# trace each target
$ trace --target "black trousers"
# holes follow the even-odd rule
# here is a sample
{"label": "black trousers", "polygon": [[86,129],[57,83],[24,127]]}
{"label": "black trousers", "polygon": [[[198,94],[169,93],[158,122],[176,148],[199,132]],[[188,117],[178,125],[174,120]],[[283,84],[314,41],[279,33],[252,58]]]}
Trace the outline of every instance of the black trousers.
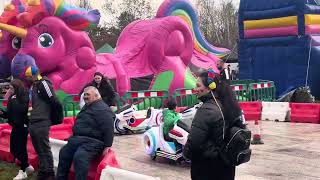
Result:
{"label": "black trousers", "polygon": [[191,179],[194,180],[234,180],[235,178],[235,167],[233,166],[226,166],[223,162],[220,157],[218,157],[214,160],[203,159],[201,160],[191,160]]}
{"label": "black trousers", "polygon": [[12,130],[10,137],[10,151],[13,155],[15,159],[16,157],[20,162],[20,166],[21,170],[25,171],[25,170],[29,165],[28,160],[27,147],[28,129],[27,127],[13,127]]}
{"label": "black trousers", "polygon": [[49,134],[50,126],[46,125],[39,125],[37,123],[33,124],[30,124],[29,130],[32,141],[32,143],[38,156],[39,160],[39,166],[38,179],[49,179],[46,177],[49,177],[54,176],[53,163],[53,158],[49,141]]}
{"label": "black trousers", "polygon": [[91,161],[99,157],[102,153],[104,149],[104,142],[100,141],[94,139],[81,136],[73,136],[69,138],[69,139],[67,144],[60,150],[59,157],[59,163],[56,178],[58,180],[65,180],[67,179],[72,162],[74,163],[75,177],[76,180],[86,180],[90,164]]}

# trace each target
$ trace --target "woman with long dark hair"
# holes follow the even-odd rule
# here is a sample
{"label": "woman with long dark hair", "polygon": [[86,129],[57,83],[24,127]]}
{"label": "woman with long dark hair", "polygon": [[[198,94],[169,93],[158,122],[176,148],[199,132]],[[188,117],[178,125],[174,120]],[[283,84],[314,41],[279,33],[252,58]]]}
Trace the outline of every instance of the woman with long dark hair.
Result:
{"label": "woman with long dark hair", "polygon": [[10,139],[10,151],[13,155],[15,159],[16,158],[20,161],[20,165],[21,169],[18,174],[14,179],[15,180],[26,179],[28,174],[32,173],[34,170],[32,166],[28,162],[27,146],[28,128],[28,122],[29,124],[28,115],[29,95],[22,81],[17,79],[13,79],[10,84],[10,90],[13,93],[9,96],[8,101],[7,110],[0,110],[0,116],[8,119],[8,123],[12,126],[12,129]]}
{"label": "woman with long dark hair", "polygon": [[[115,91],[110,82],[108,78],[103,75],[102,73],[98,72],[97,71],[94,75],[94,77],[93,81],[86,85],[83,89],[86,87],[91,86],[93,86],[97,88],[101,96],[103,101],[110,106],[116,106],[116,95]],[[80,97],[83,92],[83,90],[82,90],[79,95]]]}
{"label": "woman with long dark hair", "polygon": [[188,140],[184,148],[184,155],[186,158],[191,160],[191,176],[192,180],[210,180],[214,179],[221,180],[234,180],[235,174],[235,166],[226,165],[220,156],[219,151],[224,142],[225,132],[227,128],[239,122],[241,124],[239,117],[241,117],[241,110],[229,85],[225,81],[221,80],[220,75],[211,70],[201,72],[198,76],[196,90],[198,99],[203,102],[203,105],[198,109],[191,126],[191,131],[188,137]]}

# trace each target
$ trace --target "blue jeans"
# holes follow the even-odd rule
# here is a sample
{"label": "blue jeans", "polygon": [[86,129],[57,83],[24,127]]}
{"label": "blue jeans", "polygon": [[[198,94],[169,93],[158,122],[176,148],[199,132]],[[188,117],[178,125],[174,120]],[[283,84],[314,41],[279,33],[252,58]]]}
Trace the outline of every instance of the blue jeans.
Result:
{"label": "blue jeans", "polygon": [[90,164],[91,161],[99,157],[102,153],[104,149],[104,143],[98,140],[81,136],[73,136],[69,138],[69,139],[67,144],[60,150],[59,159],[59,163],[57,171],[56,180],[64,180],[68,179],[69,171],[73,161],[74,164],[75,176],[75,180],[86,180]]}

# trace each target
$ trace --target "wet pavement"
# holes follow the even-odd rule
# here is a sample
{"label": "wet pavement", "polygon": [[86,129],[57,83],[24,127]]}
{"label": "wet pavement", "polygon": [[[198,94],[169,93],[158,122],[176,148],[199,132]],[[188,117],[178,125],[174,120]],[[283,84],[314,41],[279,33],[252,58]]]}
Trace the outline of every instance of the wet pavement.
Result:
{"label": "wet pavement", "polygon": [[[252,145],[253,153],[251,157],[251,161],[238,167],[236,171],[236,179],[241,180],[320,180],[320,124],[300,124],[280,122],[263,121],[260,123],[262,140],[264,141],[264,145]],[[179,165],[173,164],[164,159],[159,158],[154,162],[149,156],[145,154],[142,140],[143,134],[134,135],[116,136],[113,147],[122,168],[131,171],[160,178],[163,180],[190,180],[190,167],[186,164]],[[252,121],[248,123],[250,129],[255,128]]]}

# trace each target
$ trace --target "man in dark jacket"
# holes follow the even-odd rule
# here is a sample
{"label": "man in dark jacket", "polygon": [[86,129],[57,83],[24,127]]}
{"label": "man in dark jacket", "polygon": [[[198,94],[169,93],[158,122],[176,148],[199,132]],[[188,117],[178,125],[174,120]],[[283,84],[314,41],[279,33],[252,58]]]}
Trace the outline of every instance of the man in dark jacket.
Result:
{"label": "man in dark jacket", "polygon": [[115,114],[111,110],[109,106],[103,102],[100,95],[98,90],[94,86],[89,86],[84,89],[84,97],[85,105],[77,116],[76,122],[73,128],[73,136],[70,137],[67,144],[60,150],[59,159],[59,163],[57,173],[57,180],[66,180],[68,176],[69,170],[73,161],[76,176],[75,174],[75,180],[84,180],[86,179],[89,167],[91,161],[98,157],[103,153],[107,152],[107,148],[112,146],[114,134],[114,122]]}
{"label": "man in dark jacket", "polygon": [[49,180],[54,179],[53,158],[49,141],[49,132],[51,124],[51,118],[50,120],[51,110],[50,101],[56,101],[56,99],[52,85],[50,81],[44,77],[40,76],[38,68],[35,66],[31,66],[26,69],[25,74],[25,78],[31,83],[30,96],[30,101],[32,105],[32,108],[30,116],[30,122],[29,131],[34,148],[37,153],[39,160],[39,170],[37,180]]}
{"label": "man in dark jacket", "polygon": [[223,80],[227,82],[229,84],[230,84],[231,78],[230,74],[230,70],[227,68],[225,68],[225,62],[223,60],[219,60],[217,63],[217,67],[220,71],[221,80]]}
{"label": "man in dark jacket", "polygon": [[219,147],[223,144],[225,131],[225,127],[227,124],[225,121],[222,106],[219,100],[219,96],[216,91],[217,88],[220,84],[220,79],[216,78],[217,74],[203,72],[198,77],[196,90],[198,99],[202,101],[203,105],[198,109],[192,123],[191,130],[184,148],[184,157],[191,160],[191,176],[192,180],[233,180],[235,175],[235,167],[225,165],[219,154]]}

